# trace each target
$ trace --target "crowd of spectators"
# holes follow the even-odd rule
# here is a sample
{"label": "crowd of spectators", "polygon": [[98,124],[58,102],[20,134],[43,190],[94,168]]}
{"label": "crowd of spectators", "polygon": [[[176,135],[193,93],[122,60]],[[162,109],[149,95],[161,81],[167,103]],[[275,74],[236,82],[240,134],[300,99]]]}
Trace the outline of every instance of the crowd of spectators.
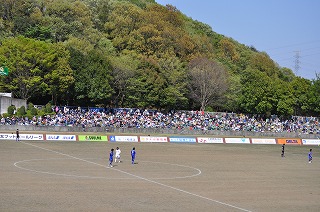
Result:
{"label": "crowd of spectators", "polygon": [[64,107],[60,108],[53,108],[54,113],[42,116],[35,116],[30,119],[26,117],[20,118],[14,116],[11,118],[2,118],[0,124],[3,125],[26,125],[49,126],[78,126],[83,128],[84,130],[89,127],[122,128],[156,128],[186,130],[197,130],[208,131],[212,130],[225,131],[241,131],[264,132],[297,132],[303,134],[320,134],[320,126],[317,117],[293,117],[290,119],[282,120],[275,116],[271,118],[262,118],[258,116],[251,116],[242,114],[228,113],[211,113],[195,111],[172,111],[167,113],[151,110],[127,109],[97,110]]}

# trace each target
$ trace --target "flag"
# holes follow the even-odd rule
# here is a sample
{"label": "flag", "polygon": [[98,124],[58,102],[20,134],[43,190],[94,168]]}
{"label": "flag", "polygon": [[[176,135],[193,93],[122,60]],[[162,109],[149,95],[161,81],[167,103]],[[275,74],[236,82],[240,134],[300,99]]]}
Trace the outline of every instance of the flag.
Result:
{"label": "flag", "polygon": [[1,67],[0,68],[0,75],[6,75],[7,76],[9,72],[9,69],[7,67],[3,66]]}

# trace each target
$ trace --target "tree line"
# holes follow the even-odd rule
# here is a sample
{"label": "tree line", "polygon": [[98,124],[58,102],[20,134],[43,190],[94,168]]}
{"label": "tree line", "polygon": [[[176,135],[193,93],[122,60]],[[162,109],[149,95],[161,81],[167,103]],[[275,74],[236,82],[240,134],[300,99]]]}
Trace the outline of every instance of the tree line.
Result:
{"label": "tree line", "polygon": [[85,106],[153,108],[161,110],[181,109],[192,110],[225,111],[269,115],[274,114],[286,116],[295,115],[316,116],[320,110],[320,77],[310,80],[295,76],[292,70],[279,66],[266,54],[213,31],[208,25],[194,20],[184,15],[172,5],[161,6],[152,0],[4,0],[0,7],[0,65],[8,67],[10,71],[8,76],[0,76],[0,92],[13,92],[15,97],[25,99],[35,104],[74,105]]}

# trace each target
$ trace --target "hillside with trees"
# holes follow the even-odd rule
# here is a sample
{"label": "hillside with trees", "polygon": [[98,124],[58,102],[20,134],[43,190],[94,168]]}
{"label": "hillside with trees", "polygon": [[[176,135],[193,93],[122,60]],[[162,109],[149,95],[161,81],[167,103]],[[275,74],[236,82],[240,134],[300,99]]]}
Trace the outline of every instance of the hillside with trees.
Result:
{"label": "hillside with trees", "polygon": [[310,80],[295,76],[292,70],[278,65],[265,52],[261,52],[251,46],[247,46],[216,32],[207,24],[196,21],[180,12],[172,5],[162,6],[151,0],[2,0],[0,7],[0,66],[9,67],[9,76],[0,76],[0,92],[12,92],[16,98],[23,98],[34,104],[42,104],[86,106],[146,108],[162,110],[192,110],[225,111],[255,114],[288,116],[293,115],[318,116],[320,109],[320,77]]}

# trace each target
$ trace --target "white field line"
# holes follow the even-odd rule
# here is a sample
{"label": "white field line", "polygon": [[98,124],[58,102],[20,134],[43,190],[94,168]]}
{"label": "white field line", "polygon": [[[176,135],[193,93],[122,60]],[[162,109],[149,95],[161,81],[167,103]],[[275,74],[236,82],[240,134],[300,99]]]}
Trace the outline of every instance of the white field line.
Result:
{"label": "white field line", "polygon": [[[203,199],[213,202],[232,208],[237,209],[241,211],[251,212],[252,211],[239,207],[226,203],[216,200],[212,199],[196,194],[190,192],[171,186],[152,180],[136,175],[117,169],[113,168],[111,169],[133,177],[139,179],[164,187],[169,188],[173,190],[179,191],[179,192],[187,194]],[[87,160],[83,159],[70,155],[56,151],[44,148],[30,143],[22,142],[20,142],[40,149],[41,149],[71,158],[85,162],[99,166],[106,168],[111,168],[107,166]]]}
{"label": "white field line", "polygon": [[[22,164],[25,163],[37,161],[41,161],[62,160],[72,160],[73,158],[68,157],[70,158],[56,158],[36,159],[24,160],[15,162],[14,165],[18,168],[32,172],[45,174],[52,175],[68,177],[82,178],[93,179],[115,179],[120,180],[124,179],[125,180],[136,179],[128,176],[127,178],[121,177],[123,178],[115,177],[117,178],[104,177],[81,175],[68,174],[53,172],[46,171],[42,171],[34,169],[25,168]],[[169,165],[173,166],[177,166],[196,170],[197,172],[196,174],[177,177],[154,178],[150,178],[153,180],[159,180],[178,179],[182,179],[189,178],[197,176],[201,174],[201,170],[198,169],[193,167],[183,165],[167,163],[157,162],[147,161],[143,161],[139,160],[139,163],[153,163]],[[85,158],[85,160],[95,160],[98,158]],[[107,167],[105,168],[111,168],[109,167],[105,166]]]}

